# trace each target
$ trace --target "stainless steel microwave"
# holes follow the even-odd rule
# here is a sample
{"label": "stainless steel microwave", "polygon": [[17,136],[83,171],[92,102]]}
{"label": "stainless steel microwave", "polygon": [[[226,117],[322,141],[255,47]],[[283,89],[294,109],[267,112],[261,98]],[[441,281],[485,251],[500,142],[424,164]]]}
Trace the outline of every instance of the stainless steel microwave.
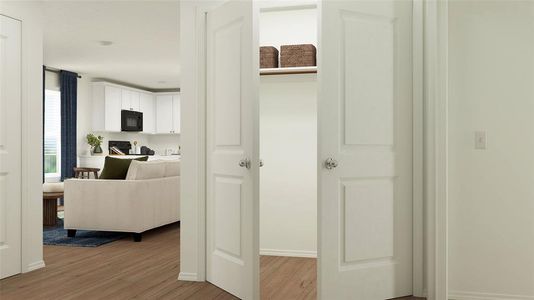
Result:
{"label": "stainless steel microwave", "polygon": [[143,113],[141,112],[126,110],[122,110],[121,113],[121,131],[136,132],[143,131]]}

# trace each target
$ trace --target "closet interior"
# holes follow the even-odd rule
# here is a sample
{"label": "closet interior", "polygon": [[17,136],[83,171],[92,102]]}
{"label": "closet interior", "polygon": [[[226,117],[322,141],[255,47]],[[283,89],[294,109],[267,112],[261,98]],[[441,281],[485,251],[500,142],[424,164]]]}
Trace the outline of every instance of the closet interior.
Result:
{"label": "closet interior", "polygon": [[[260,68],[260,157],[264,163],[260,170],[260,255],[262,255],[262,270],[261,274],[262,286],[268,285],[270,273],[264,271],[266,256],[306,257],[308,262],[303,262],[303,268],[309,268],[312,259],[313,270],[303,270],[302,274],[290,274],[286,276],[315,276],[315,260],[317,251],[317,66],[302,66],[286,67],[281,64],[282,60],[279,55],[278,68]],[[283,45],[317,45],[318,36],[317,31],[317,9],[314,5],[294,8],[263,9],[260,14],[259,31],[260,46],[274,47],[280,52]],[[284,272],[281,266],[276,272]],[[310,280],[314,286],[316,280]],[[267,296],[262,290],[262,296]]]}

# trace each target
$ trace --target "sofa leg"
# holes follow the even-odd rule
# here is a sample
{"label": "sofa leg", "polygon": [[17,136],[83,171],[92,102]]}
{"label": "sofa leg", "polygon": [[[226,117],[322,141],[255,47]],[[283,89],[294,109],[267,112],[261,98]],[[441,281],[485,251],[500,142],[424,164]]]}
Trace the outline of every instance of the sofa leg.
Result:
{"label": "sofa leg", "polygon": [[72,229],[68,229],[67,234],[67,236],[71,238],[75,237],[77,231]]}
{"label": "sofa leg", "polygon": [[142,238],[142,233],[133,233],[133,238],[134,242],[141,242]]}

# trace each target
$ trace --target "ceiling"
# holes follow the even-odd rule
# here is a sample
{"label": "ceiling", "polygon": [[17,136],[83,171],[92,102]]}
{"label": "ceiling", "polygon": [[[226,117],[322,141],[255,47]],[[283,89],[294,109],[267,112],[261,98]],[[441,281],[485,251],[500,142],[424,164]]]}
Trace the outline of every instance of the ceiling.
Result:
{"label": "ceiling", "polygon": [[[87,76],[115,81],[153,90],[180,88],[179,39],[179,1],[45,1],[44,6],[45,21],[44,36],[44,61],[46,66],[80,73]],[[105,46],[101,45],[109,42],[113,44]]]}

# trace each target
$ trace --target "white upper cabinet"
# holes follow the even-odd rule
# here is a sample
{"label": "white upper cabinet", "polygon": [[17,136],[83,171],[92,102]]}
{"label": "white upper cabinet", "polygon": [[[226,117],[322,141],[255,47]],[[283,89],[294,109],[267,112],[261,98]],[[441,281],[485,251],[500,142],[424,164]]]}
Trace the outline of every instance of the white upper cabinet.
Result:
{"label": "white upper cabinet", "polygon": [[173,95],[156,95],[156,119],[157,117],[156,126],[156,133],[173,133]]}
{"label": "white upper cabinet", "polygon": [[180,134],[180,94],[167,94],[162,94],[156,95],[156,133],[165,134]]}
{"label": "white upper cabinet", "polygon": [[143,132],[152,134],[156,132],[156,118],[155,103],[155,99],[154,95],[146,93],[140,93],[139,111],[143,113]]}
{"label": "white upper cabinet", "polygon": [[93,130],[97,132],[121,132],[121,110],[127,110],[143,112],[143,133],[152,134],[176,134],[180,133],[180,97],[179,93],[154,93],[135,89],[105,82],[93,82]]}
{"label": "white upper cabinet", "polygon": [[93,130],[98,131],[104,131],[117,132],[121,131],[121,118],[122,96],[122,92],[120,88],[112,86],[108,86],[100,83],[95,83],[93,86]]}
{"label": "white upper cabinet", "polygon": [[180,95],[178,94],[174,95],[173,96],[173,133],[180,133],[180,106],[181,108]]}
{"label": "white upper cabinet", "polygon": [[140,111],[140,93],[136,91],[126,89],[122,89],[122,110]]}

